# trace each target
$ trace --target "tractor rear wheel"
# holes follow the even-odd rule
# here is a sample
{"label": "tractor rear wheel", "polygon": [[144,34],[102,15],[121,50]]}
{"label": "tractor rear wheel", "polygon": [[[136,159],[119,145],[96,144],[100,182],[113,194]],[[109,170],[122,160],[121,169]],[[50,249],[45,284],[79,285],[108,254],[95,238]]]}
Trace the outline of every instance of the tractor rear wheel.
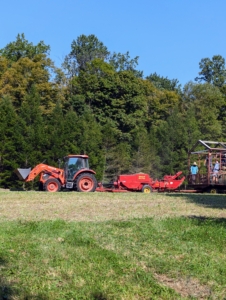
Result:
{"label": "tractor rear wheel", "polygon": [[144,185],[142,188],[142,192],[145,193],[152,193],[152,189],[151,186],[147,185]]}
{"label": "tractor rear wheel", "polygon": [[48,192],[57,192],[61,189],[61,185],[59,181],[57,179],[53,178],[52,179],[48,179],[43,185],[43,189]]}
{"label": "tractor rear wheel", "polygon": [[97,181],[94,175],[90,173],[83,173],[77,176],[75,183],[76,189],[79,192],[94,192],[96,190],[97,186]]}

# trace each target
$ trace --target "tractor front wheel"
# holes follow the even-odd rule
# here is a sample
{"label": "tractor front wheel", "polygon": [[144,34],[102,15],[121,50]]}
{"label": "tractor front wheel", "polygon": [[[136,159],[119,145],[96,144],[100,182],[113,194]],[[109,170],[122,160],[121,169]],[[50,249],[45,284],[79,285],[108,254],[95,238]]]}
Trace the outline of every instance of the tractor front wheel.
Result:
{"label": "tractor front wheel", "polygon": [[142,192],[145,193],[151,193],[152,191],[152,190],[151,186],[147,185],[144,185],[142,188]]}
{"label": "tractor front wheel", "polygon": [[53,179],[48,179],[43,185],[44,190],[48,192],[57,192],[61,189],[61,185],[59,181],[57,179],[51,178]]}
{"label": "tractor front wheel", "polygon": [[97,186],[97,181],[94,175],[89,173],[83,173],[77,176],[75,183],[76,187],[76,188],[78,192],[94,192],[96,190]]}

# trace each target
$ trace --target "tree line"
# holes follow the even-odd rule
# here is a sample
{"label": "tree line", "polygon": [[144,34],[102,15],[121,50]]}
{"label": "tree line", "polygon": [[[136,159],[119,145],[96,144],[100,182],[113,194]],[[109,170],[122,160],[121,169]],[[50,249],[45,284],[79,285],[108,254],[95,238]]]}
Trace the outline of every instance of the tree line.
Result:
{"label": "tree line", "polygon": [[226,74],[224,57],[217,55],[202,59],[199,65],[200,71],[197,77],[182,87],[177,79],[169,79],[154,73],[144,78],[142,71],[138,69],[138,57],[131,58],[129,53],[110,53],[105,45],[94,35],[82,35],[72,41],[70,53],[66,56],[61,67],[56,67],[50,56],[50,47],[42,41],[35,45],[27,40],[24,34],[18,34],[15,40],[0,50],[0,187],[6,188],[17,187],[21,185],[13,171],[19,167],[33,167],[44,160],[48,165],[58,166],[58,159],[69,154],[88,154],[90,158],[90,165],[97,173],[97,179],[108,183],[119,174],[141,172],[149,173],[153,178],[160,178],[165,174],[173,174],[180,170],[187,174],[187,152],[197,140],[225,140],[226,96]]}

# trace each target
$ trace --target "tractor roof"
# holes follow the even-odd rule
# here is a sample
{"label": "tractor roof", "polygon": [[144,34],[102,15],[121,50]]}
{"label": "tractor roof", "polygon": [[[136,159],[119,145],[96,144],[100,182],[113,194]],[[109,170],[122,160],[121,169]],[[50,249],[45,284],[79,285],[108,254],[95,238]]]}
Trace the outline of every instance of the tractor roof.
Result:
{"label": "tractor roof", "polygon": [[88,155],[83,154],[85,155],[77,155],[71,154],[65,157],[73,157],[84,158],[88,158]]}

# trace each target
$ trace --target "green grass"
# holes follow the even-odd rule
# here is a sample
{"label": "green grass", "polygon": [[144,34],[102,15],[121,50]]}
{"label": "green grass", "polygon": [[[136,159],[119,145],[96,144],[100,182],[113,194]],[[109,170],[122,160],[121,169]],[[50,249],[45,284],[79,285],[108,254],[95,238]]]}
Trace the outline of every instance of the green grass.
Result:
{"label": "green grass", "polygon": [[[158,219],[153,218],[133,219],[124,221],[86,222],[69,222],[61,220],[49,221],[5,221],[0,223],[0,299],[126,299],[178,299],[183,298],[196,299],[224,299],[226,282],[226,270],[225,266],[226,254],[226,223],[224,219],[194,218],[178,217],[174,218]],[[177,289],[168,283],[177,282]]]}
{"label": "green grass", "polygon": [[226,204],[225,195],[195,194],[154,194],[131,193],[125,194],[103,193],[52,193],[30,192],[8,192],[0,191],[0,299],[23,300],[82,299],[106,300],[115,299],[225,299],[226,291],[226,246]]}

